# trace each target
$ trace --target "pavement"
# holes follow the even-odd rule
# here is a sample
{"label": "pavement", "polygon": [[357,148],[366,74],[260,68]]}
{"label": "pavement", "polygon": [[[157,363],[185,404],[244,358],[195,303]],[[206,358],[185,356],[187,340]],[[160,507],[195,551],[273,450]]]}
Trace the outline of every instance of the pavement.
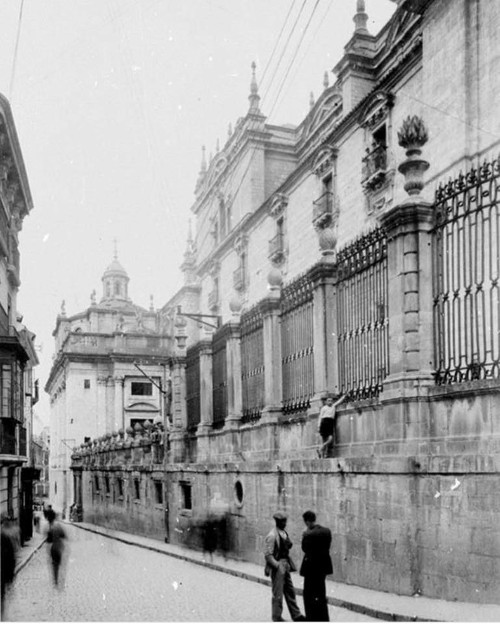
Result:
{"label": "pavement", "polygon": [[18,574],[21,569],[25,567],[38,550],[42,547],[46,540],[44,527],[42,526],[38,533],[34,528],[32,538],[26,542],[24,546],[19,549],[17,553],[17,561],[15,570],[15,574]]}
{"label": "pavement", "polygon": [[[333,605],[375,618],[392,621],[415,621],[500,622],[500,605],[456,602],[452,602],[420,596],[416,597],[402,596],[385,592],[377,591],[327,580],[327,588],[328,602]],[[177,545],[164,543],[158,540],[114,530],[83,522],[70,524],[76,527],[128,544],[137,546],[182,560],[190,562],[265,585],[270,585],[270,581],[263,575],[263,565],[223,557],[215,553],[212,557],[205,557],[203,553]],[[38,549],[42,546],[45,540],[43,532],[34,534],[33,538],[20,550],[16,572],[25,566]],[[301,583],[296,577],[295,582],[297,594],[302,595]]]}

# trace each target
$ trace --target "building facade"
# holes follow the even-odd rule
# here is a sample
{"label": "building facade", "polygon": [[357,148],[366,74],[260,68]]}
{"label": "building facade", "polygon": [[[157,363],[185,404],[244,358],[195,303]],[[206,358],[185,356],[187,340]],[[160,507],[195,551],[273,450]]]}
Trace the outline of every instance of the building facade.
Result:
{"label": "building facade", "polygon": [[[358,0],[353,34],[335,68],[332,86],[326,76],[322,93],[298,127],[269,125],[261,108],[254,66],[247,113],[209,163],[203,156],[192,209],[197,223],[195,236],[189,238],[183,266],[185,285],[161,310],[177,342],[171,359],[173,428],[163,441],[149,433],[88,443],[75,451],[72,465],[85,518],[201,548],[200,525],[211,509],[225,516],[229,535],[225,548],[234,556],[261,562],[264,539],[276,508],[286,509],[293,542],[300,542],[302,511],[312,507],[333,532],[334,580],[403,594],[497,603],[500,577],[500,534],[496,521],[500,491],[499,354],[499,148],[500,124],[495,105],[500,86],[498,71],[500,10],[498,3],[463,0],[401,0],[388,24],[376,35],[369,34],[364,1]],[[328,392],[346,396],[336,418],[335,445],[330,459],[316,458],[318,413]]]}
{"label": "building facade", "polygon": [[54,508],[67,518],[73,499],[72,477],[69,466],[72,449],[81,443],[119,431],[123,432],[146,423],[165,423],[169,409],[169,392],[170,374],[168,352],[171,339],[161,329],[159,316],[152,306],[148,310],[133,303],[128,294],[129,276],[115,257],[102,276],[103,293],[99,303],[93,291],[90,306],[83,312],[67,317],[63,304],[53,333],[55,340],[55,355],[50,375],[45,387],[50,396],[50,500]]}
{"label": "building facade", "polygon": [[23,221],[33,207],[27,176],[10,106],[7,100],[0,94],[0,507],[1,513],[18,521],[22,539],[29,539],[32,534],[32,485],[34,474],[30,466],[30,442],[32,433],[33,407],[37,400],[38,389],[32,372],[38,361],[34,346],[34,336],[22,323],[22,318],[17,308],[17,296],[20,285],[20,265],[19,236]]}

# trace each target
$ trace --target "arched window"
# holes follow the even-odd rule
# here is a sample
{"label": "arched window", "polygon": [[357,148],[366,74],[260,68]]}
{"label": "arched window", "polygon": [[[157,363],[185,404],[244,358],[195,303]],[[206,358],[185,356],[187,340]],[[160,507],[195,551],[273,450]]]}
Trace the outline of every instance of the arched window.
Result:
{"label": "arched window", "polygon": [[106,282],[106,296],[109,297],[111,296],[111,286],[110,282]]}
{"label": "arched window", "polygon": [[116,295],[120,295],[121,293],[120,285],[119,281],[115,281],[114,286],[114,294]]}

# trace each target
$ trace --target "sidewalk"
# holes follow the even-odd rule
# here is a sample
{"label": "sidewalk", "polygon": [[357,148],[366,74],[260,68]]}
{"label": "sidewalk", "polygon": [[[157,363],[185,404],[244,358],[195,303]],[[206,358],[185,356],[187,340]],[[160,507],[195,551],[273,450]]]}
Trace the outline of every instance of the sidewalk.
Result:
{"label": "sidewalk", "polygon": [[[401,621],[427,621],[500,622],[500,605],[453,602],[422,597],[414,597],[402,596],[331,581],[327,581],[328,602],[333,605],[384,620]],[[253,563],[224,558],[214,553],[213,560],[205,559],[201,552],[170,544],[163,543],[157,540],[82,522],[72,524],[76,527],[112,538],[127,544],[134,545],[188,561],[263,584],[270,585],[270,581],[264,576],[263,570],[264,566]],[[301,583],[296,576],[295,581],[297,593],[302,595]]]}
{"label": "sidewalk", "polygon": [[46,540],[44,527],[41,527],[40,532],[33,531],[33,535],[31,539],[25,543],[26,544],[17,551],[17,560],[15,574],[17,574],[30,560],[38,550],[42,547]]}

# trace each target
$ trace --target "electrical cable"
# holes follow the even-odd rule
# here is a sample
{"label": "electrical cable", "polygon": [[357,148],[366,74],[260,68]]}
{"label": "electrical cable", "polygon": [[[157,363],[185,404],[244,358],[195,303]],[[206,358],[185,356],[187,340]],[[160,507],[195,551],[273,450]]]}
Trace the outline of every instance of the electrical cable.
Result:
{"label": "electrical cable", "polygon": [[18,22],[18,26],[15,46],[11,73],[11,77],[9,89],[9,99],[12,101],[14,82],[17,64],[18,53],[21,31],[24,4],[24,0],[21,0],[20,4],[20,8]]}

